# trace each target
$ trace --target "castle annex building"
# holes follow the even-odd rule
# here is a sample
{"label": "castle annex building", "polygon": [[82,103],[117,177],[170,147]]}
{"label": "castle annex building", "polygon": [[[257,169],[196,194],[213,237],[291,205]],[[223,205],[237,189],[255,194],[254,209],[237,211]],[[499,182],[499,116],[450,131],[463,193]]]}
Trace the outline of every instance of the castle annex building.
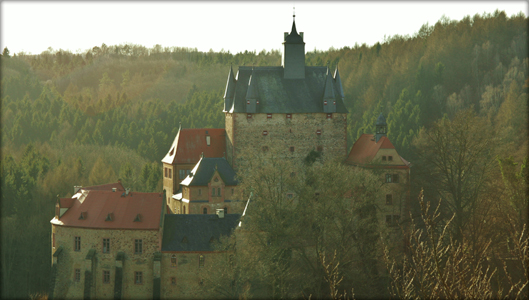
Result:
{"label": "castle annex building", "polygon": [[281,67],[239,67],[237,74],[230,67],[224,97],[225,129],[204,128],[194,129],[180,128],[166,155],[162,160],[164,193],[142,193],[126,189],[120,182],[90,187],[75,187],[73,197],[57,199],[55,217],[51,220],[52,232],[52,272],[49,298],[119,299],[138,298],[205,298],[202,278],[208,264],[225,258],[224,253],[213,246],[215,242],[231,234],[241,226],[241,212],[249,209],[247,199],[239,199],[237,172],[248,167],[245,153],[264,155],[273,150],[286,159],[303,160],[312,150],[320,153],[323,163],[337,160],[356,168],[370,169],[379,176],[385,196],[379,200],[379,220],[390,227],[396,225],[405,212],[409,193],[409,177],[410,163],[400,156],[386,135],[388,126],[382,114],[378,117],[375,134],[363,134],[347,152],[347,112],[339,71],[323,67],[305,66],[305,52],[304,33],[298,33],[294,22],[290,33],[284,33]]}

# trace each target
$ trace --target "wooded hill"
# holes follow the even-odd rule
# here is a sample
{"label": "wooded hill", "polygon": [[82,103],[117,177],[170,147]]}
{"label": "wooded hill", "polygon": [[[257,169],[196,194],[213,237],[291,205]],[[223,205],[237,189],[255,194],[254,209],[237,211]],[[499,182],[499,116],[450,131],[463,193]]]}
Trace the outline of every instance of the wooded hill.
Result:
{"label": "wooded hill", "polygon": [[[128,44],[108,46],[104,44],[78,54],[50,48],[39,55],[11,54],[6,47],[1,57],[2,163],[2,255],[3,297],[25,297],[29,294],[46,290],[50,255],[49,221],[52,217],[56,195],[63,197],[73,192],[73,185],[97,184],[117,181],[118,177],[135,190],[152,191],[161,189],[160,162],[175,136],[180,123],[185,128],[224,127],[223,95],[229,69],[244,65],[267,66],[280,66],[281,53],[277,51],[247,52],[234,54],[227,52],[199,52],[195,49],[157,46],[151,48]],[[414,36],[391,36],[373,46],[359,45],[324,51],[314,51],[306,53],[306,65],[339,67],[348,111],[348,143],[350,147],[362,133],[373,133],[375,120],[381,112],[387,117],[389,137],[402,156],[413,163],[417,158],[411,146],[422,127],[428,128],[439,118],[453,118],[458,111],[470,108],[479,116],[485,117],[501,138],[497,152],[502,158],[513,154],[515,161],[521,162],[527,152],[527,91],[528,87],[527,18],[522,14],[510,17],[498,11],[493,14],[477,15],[456,21],[443,18],[432,26],[424,24]]]}

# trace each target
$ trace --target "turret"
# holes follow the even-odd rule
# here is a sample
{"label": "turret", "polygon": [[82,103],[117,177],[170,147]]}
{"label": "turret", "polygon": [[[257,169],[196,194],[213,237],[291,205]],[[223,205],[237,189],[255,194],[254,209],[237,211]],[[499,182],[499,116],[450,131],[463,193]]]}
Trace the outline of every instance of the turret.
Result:
{"label": "turret", "polygon": [[375,135],[376,141],[377,143],[382,136],[386,136],[387,132],[387,124],[385,119],[382,113],[381,112],[378,118],[377,117],[376,126],[376,133]]}
{"label": "turret", "polygon": [[284,49],[282,59],[282,65],[284,69],[284,79],[305,79],[305,52],[304,48],[305,44],[303,40],[303,31],[299,35],[296,29],[295,22],[294,18],[291,31],[289,35],[286,31],[284,34],[284,43],[283,41]]}

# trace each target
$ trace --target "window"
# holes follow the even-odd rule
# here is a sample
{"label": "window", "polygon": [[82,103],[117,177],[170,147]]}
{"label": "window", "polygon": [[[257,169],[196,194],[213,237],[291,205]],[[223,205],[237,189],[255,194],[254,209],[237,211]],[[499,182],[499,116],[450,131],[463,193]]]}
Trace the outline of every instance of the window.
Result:
{"label": "window", "polygon": [[109,253],[110,251],[110,239],[108,238],[104,238],[103,241],[103,248],[102,252],[105,253]]}
{"label": "window", "polygon": [[52,247],[55,248],[55,233],[52,233]]}
{"label": "window", "polygon": [[135,284],[142,284],[143,282],[143,276],[142,272],[140,272],[136,271],[135,274]]}
{"label": "window", "polygon": [[393,178],[392,174],[386,174],[386,178],[385,182],[387,183],[391,183],[392,182],[392,178]]}
{"label": "window", "polygon": [[177,258],[175,254],[174,253],[171,257],[171,265],[172,267],[176,267],[177,265]]}
{"label": "window", "polygon": [[382,156],[382,161],[386,161],[386,156]]}
{"label": "window", "polygon": [[291,172],[290,175],[291,179],[292,178],[296,176],[296,172]]}
{"label": "window", "polygon": [[388,156],[388,161],[393,161],[393,157],[392,156]]}
{"label": "window", "polygon": [[199,267],[204,267],[205,262],[205,258],[204,255],[200,255],[199,258]]}
{"label": "window", "polygon": [[206,136],[206,140],[207,146],[210,146],[210,136]]}
{"label": "window", "polygon": [[176,285],[176,277],[171,277],[171,285]]}
{"label": "window", "polygon": [[262,132],[263,137],[264,136],[267,136],[268,134],[268,130],[267,132],[266,130]]}
{"label": "window", "polygon": [[393,203],[392,198],[392,194],[387,194],[386,197],[386,205],[392,205]]}
{"label": "window", "polygon": [[224,214],[228,214],[228,208],[226,207],[224,207]]}
{"label": "window", "polygon": [[134,254],[142,254],[143,250],[142,252],[142,239],[135,239],[135,243]]}
{"label": "window", "polygon": [[292,152],[294,152],[295,149],[294,146],[290,146],[292,147],[289,147],[289,151]]}
{"label": "window", "polygon": [[179,177],[180,179],[184,179],[186,175],[185,170],[179,170]]}
{"label": "window", "polygon": [[272,118],[272,114],[267,114],[267,119],[271,119]]}
{"label": "window", "polygon": [[221,189],[220,186],[217,190],[217,196],[221,196]]}
{"label": "window", "polygon": [[205,206],[203,209],[203,214],[207,214],[207,209]]}
{"label": "window", "polygon": [[81,274],[81,270],[79,269],[75,269],[74,272],[74,281],[76,282],[80,282]]}
{"label": "window", "polygon": [[286,114],[286,118],[288,119],[292,119],[292,114]]}
{"label": "window", "polygon": [[247,114],[247,119],[251,119],[252,118],[252,114]]}
{"label": "window", "polygon": [[172,169],[168,169],[169,173],[169,178],[172,178]]}
{"label": "window", "polygon": [[327,114],[327,119],[332,119],[332,114]]}
{"label": "window", "polygon": [[231,189],[231,194],[234,195],[234,188]]}
{"label": "window", "polygon": [[321,131],[319,128],[317,131],[316,129],[316,134],[319,135],[321,135]]}
{"label": "window", "polygon": [[212,190],[211,195],[214,196],[215,196],[215,188],[212,188]]}
{"label": "window", "polygon": [[198,195],[201,195],[202,194],[202,190],[200,189],[198,189]]}
{"label": "window", "polygon": [[325,99],[324,101],[324,105],[327,105],[327,101]]}
{"label": "window", "polygon": [[168,169],[166,168],[164,168],[164,170],[165,174],[164,172],[165,177],[168,177]]}
{"label": "window", "polygon": [[74,239],[74,251],[80,251],[81,249],[81,237],[77,236]]}
{"label": "window", "polygon": [[186,214],[186,208],[184,205],[183,210],[183,214]]}
{"label": "window", "polygon": [[106,284],[110,283],[110,271],[108,270],[103,270],[103,283],[108,283]]}

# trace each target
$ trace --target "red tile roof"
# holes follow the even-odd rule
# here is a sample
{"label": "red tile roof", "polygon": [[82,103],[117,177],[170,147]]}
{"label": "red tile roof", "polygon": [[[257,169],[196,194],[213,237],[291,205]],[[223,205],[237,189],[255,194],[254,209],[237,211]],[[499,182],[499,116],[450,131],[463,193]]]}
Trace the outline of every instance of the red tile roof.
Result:
{"label": "red tile roof", "polygon": [[[226,150],[225,129],[201,128],[203,129],[181,129],[178,133],[166,156],[162,160],[162,162],[170,164],[183,163],[189,163],[196,164],[199,160],[202,153],[204,153],[205,157],[223,157]],[[208,147],[206,140],[206,136],[210,136],[210,144]]]}
{"label": "red tile roof", "polygon": [[375,142],[375,138],[373,134],[362,134],[358,140],[354,144],[346,160],[347,163],[356,164],[369,164],[380,149],[396,149],[385,135],[381,137],[378,142]]}
{"label": "red tile roof", "polygon": [[70,208],[73,204],[75,199],[73,198],[60,198],[59,201],[59,207],[62,208]]}
{"label": "red tile roof", "polygon": [[[66,226],[103,229],[159,229],[161,213],[163,198],[161,193],[150,193],[132,192],[127,196],[122,197],[123,192],[118,192],[95,190],[84,190],[79,198],[72,198],[73,204],[64,214],[59,220],[55,218],[50,223]],[[104,221],[109,214],[113,214],[113,221]],[[141,222],[133,222],[138,214],[141,214]],[[81,213],[86,213],[86,219],[80,220]]]}

